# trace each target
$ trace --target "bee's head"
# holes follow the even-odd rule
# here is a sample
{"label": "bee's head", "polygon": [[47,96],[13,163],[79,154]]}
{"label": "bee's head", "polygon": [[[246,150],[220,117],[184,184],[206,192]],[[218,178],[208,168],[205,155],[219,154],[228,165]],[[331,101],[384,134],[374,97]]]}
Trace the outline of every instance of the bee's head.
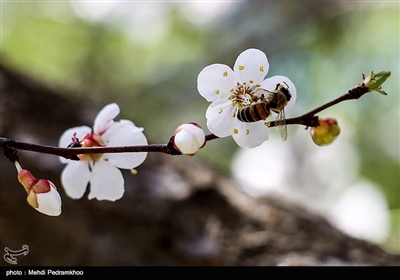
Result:
{"label": "bee's head", "polygon": [[278,90],[284,94],[288,102],[291,98],[291,95],[289,91],[289,87],[286,82],[284,82],[280,84],[278,83],[276,86],[276,90]]}

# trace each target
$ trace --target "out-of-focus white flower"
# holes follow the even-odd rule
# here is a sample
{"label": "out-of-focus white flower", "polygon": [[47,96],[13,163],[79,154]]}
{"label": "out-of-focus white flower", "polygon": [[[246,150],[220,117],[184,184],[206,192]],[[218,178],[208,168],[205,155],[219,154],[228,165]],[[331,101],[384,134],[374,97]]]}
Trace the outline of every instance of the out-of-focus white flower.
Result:
{"label": "out-of-focus white flower", "polygon": [[[355,134],[348,128],[347,133],[338,141],[321,149],[316,147],[309,139],[309,134],[299,130],[294,132],[295,141],[285,143],[274,138],[259,147],[252,149],[240,149],[234,156],[232,162],[232,173],[240,188],[249,195],[256,197],[271,197],[299,205],[326,218],[330,222],[341,230],[352,236],[375,242],[382,242],[387,238],[390,228],[390,221],[388,205],[379,186],[359,176],[360,161],[359,156],[354,149]],[[341,125],[345,128],[352,125],[343,121]]]}
{"label": "out-of-focus white flower", "polygon": [[281,76],[274,76],[265,80],[265,77],[269,69],[269,64],[266,55],[261,51],[257,49],[248,49],[240,54],[235,62],[233,70],[228,65],[218,64],[213,64],[206,67],[198,74],[198,91],[207,101],[212,102],[206,111],[207,125],[210,131],[218,137],[226,137],[231,135],[239,146],[252,148],[260,145],[269,138],[269,122],[262,120],[255,122],[242,122],[237,117],[238,111],[255,104],[260,98],[260,91],[255,91],[260,88],[265,90],[272,91],[276,89],[277,85],[285,83],[290,89],[291,98],[285,107],[285,112],[291,109],[296,100],[296,89],[294,85],[287,77]]}
{"label": "out-of-focus white flower", "polygon": [[[68,160],[60,157],[61,163],[68,163],[61,175],[61,182],[68,196],[75,199],[81,198],[84,194],[88,183],[90,183],[90,192],[88,196],[89,199],[107,200],[114,201],[121,198],[124,193],[124,179],[121,172],[118,168],[127,169],[135,168],[145,160],[147,153],[144,152],[140,153],[117,153],[95,154],[85,154],[79,155],[80,161]],[[142,128],[138,128],[130,120],[121,120],[114,123],[114,118],[119,114],[120,110],[118,105],[114,103],[106,106],[100,111],[95,119],[93,132],[90,127],[84,126],[74,127],[65,131],[60,138],[59,143],[59,147],[66,147],[71,141],[71,136],[73,140],[78,139],[82,147],[121,146],[144,145],[148,143]]]}
{"label": "out-of-focus white flower", "polygon": [[344,190],[340,196],[338,196],[331,210],[328,214],[330,219],[334,225],[351,236],[358,238],[372,241],[378,243],[385,241],[388,236],[390,224],[389,209],[385,198],[378,186],[368,181],[360,180],[359,182]]}
{"label": "out-of-focus white flower", "polygon": [[183,124],[178,127],[175,132],[173,143],[175,148],[184,154],[192,156],[201,148],[205,145],[206,141],[205,140],[205,134],[203,130],[199,124],[192,122]]}
{"label": "out-of-focus white flower", "polygon": [[14,163],[18,171],[18,178],[19,182],[23,185],[27,193],[27,198],[28,204],[38,211],[44,214],[51,216],[59,216],[61,213],[61,198],[55,186],[51,181],[43,179],[38,179],[32,175],[33,174],[29,171],[21,168],[20,164],[17,162]]}

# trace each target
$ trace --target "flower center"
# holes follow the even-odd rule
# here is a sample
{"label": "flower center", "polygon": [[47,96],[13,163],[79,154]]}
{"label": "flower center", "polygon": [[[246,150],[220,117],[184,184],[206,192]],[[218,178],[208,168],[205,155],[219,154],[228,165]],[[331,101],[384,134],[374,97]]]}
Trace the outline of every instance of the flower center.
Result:
{"label": "flower center", "polygon": [[232,106],[237,106],[239,110],[240,109],[246,108],[256,102],[259,98],[258,96],[254,95],[254,92],[257,87],[258,86],[250,86],[245,83],[241,84],[237,82],[236,88],[232,90],[232,95],[228,98],[232,101]]}
{"label": "flower center", "polygon": [[[83,138],[80,143],[82,148],[93,147],[98,147],[105,146],[104,142],[99,134],[92,133],[92,134],[87,133]],[[79,160],[92,161],[97,162],[103,155],[104,154],[82,154],[77,156],[81,159]]]}

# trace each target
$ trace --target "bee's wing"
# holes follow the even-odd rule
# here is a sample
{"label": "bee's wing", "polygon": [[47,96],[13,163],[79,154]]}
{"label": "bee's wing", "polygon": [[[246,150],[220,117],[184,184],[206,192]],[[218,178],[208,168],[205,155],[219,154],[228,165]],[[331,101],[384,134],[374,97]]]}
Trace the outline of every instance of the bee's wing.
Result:
{"label": "bee's wing", "polygon": [[262,88],[259,88],[255,90],[253,94],[258,97],[260,97],[258,98],[264,97],[264,99],[268,102],[270,101],[271,97],[270,97],[273,92],[270,91]]}
{"label": "bee's wing", "polygon": [[280,134],[282,140],[285,141],[287,138],[287,127],[285,117],[285,113],[283,108],[279,113],[277,117],[275,122],[276,126],[277,127]]}

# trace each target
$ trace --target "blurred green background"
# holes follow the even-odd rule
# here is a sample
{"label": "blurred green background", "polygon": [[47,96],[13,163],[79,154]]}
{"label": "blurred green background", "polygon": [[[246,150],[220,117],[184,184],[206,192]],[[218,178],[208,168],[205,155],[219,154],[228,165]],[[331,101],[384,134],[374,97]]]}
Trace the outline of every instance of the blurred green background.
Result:
{"label": "blurred green background", "polygon": [[[258,48],[266,53],[270,64],[268,76],[281,75],[289,77],[297,87],[297,104],[286,116],[292,117],[306,112],[341,95],[360,82],[362,73],[391,71],[392,75],[383,86],[388,96],[370,93],[356,101],[348,101],[323,111],[319,116],[336,118],[340,124],[345,123],[337,142],[348,141],[346,134],[351,135],[351,149],[359,159],[355,174],[378,187],[386,199],[391,221],[386,239],[379,241],[387,251],[400,253],[400,149],[399,92],[400,4],[393,2],[361,2],[327,1],[305,2],[301,1],[247,2],[125,2],[111,1],[83,2],[53,1],[49,2],[25,1],[2,1],[2,19],[1,58],[4,63],[76,98],[94,103],[99,109],[109,103],[116,102],[121,108],[120,118],[130,119],[142,128],[150,143],[166,143],[178,125],[190,121],[197,121],[207,132],[205,114],[208,103],[197,93],[197,75],[206,66],[213,63],[223,63],[232,67],[237,56],[247,48]],[[238,149],[231,137],[210,142],[194,157],[215,165],[229,172],[232,159]],[[295,134],[305,129],[290,126],[287,147],[296,144]],[[276,131],[271,131],[271,138],[278,138]],[[335,156],[345,158],[345,151]],[[326,148],[313,146],[315,150]]]}

